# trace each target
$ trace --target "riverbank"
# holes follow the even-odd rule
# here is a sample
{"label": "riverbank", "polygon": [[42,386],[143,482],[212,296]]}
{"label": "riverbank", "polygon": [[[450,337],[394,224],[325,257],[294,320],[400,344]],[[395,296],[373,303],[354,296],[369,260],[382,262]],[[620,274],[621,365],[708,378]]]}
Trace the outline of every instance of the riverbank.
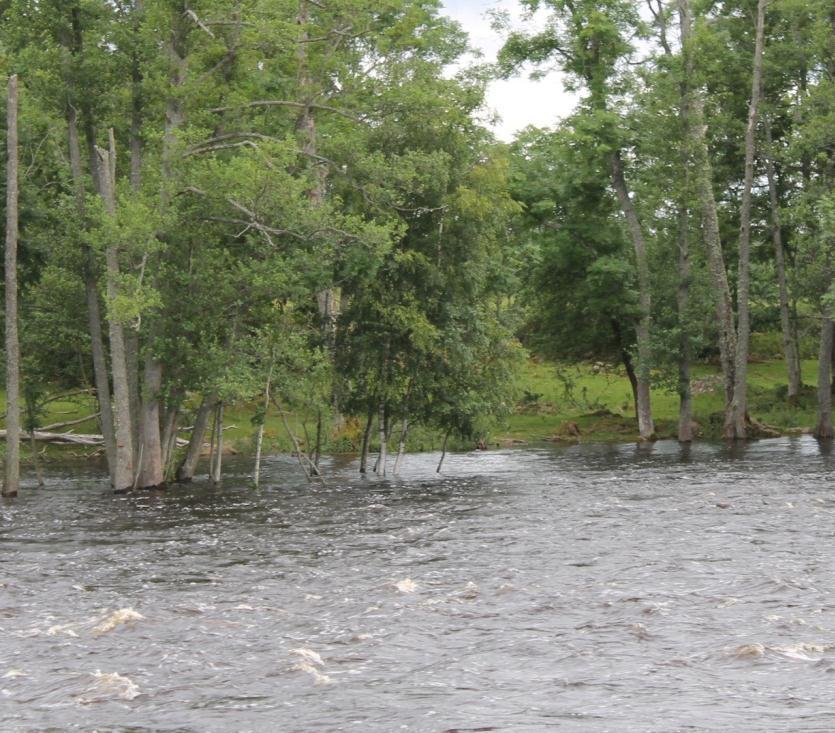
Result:
{"label": "riverbank", "polygon": [[[632,442],[638,440],[629,382],[622,368],[600,363],[558,364],[531,359],[517,378],[517,401],[511,415],[485,426],[480,445],[489,448],[547,442]],[[751,417],[764,428],[765,435],[790,435],[805,432],[814,424],[816,363],[812,360],[802,362],[808,385],[798,406],[790,406],[785,399],[785,367],[781,358],[753,360],[749,369],[749,397]],[[693,367],[693,415],[698,439],[718,439],[721,434],[723,400],[721,378],[716,367],[699,363]],[[79,434],[98,432],[93,401],[89,394],[71,394],[50,402],[39,416],[38,426],[67,425],[64,429]],[[244,403],[227,407],[224,435],[226,453],[253,453],[256,429],[252,422],[257,406]],[[675,438],[678,418],[678,397],[673,390],[657,386],[652,396],[658,439]],[[324,449],[332,454],[357,452],[361,443],[363,425],[357,419],[348,419],[338,433],[329,436]],[[291,453],[294,447],[281,417],[271,410],[265,423],[265,451],[269,453]],[[38,451],[46,461],[52,458],[88,460],[100,455],[99,448],[76,445],[62,446],[38,443]],[[409,452],[440,450],[443,437],[435,431],[416,425],[407,441]],[[292,412],[288,417],[290,428],[304,444],[312,440],[316,421]],[[475,441],[451,439],[450,446],[453,450],[473,449]],[[25,441],[23,447],[24,461],[31,461],[30,445]]]}

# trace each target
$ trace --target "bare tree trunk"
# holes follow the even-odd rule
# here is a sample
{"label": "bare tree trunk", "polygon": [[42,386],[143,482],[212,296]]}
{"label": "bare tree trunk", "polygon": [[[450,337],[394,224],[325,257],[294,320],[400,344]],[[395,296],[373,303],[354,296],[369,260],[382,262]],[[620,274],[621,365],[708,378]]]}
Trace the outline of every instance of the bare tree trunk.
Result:
{"label": "bare tree trunk", "polygon": [[786,274],[785,255],[782,237],[782,229],[773,153],[773,144],[770,118],[765,123],[766,144],[767,148],[765,158],[768,183],[771,220],[771,230],[775,256],[775,263],[779,292],[781,329],[788,376],[788,385],[787,398],[790,405],[796,405],[799,397],[802,380],[795,325],[790,313],[790,301]]}
{"label": "bare tree trunk", "polygon": [[19,229],[18,218],[18,201],[19,197],[18,180],[18,77],[12,74],[8,81],[7,116],[6,221],[5,256],[5,325],[6,391],[6,438],[5,481],[2,488],[2,496],[15,497],[19,493],[21,412],[20,405],[20,351],[18,333],[18,308],[17,253]]}
{"label": "bare tree trunk", "polygon": [[216,437],[214,442],[216,450],[213,463],[211,481],[214,486],[220,485],[222,476],[223,438],[223,426],[224,404],[221,400],[217,405],[216,412]]}
{"label": "bare tree trunk", "polygon": [[140,465],[139,449],[142,443],[142,405],[139,382],[139,340],[137,331],[129,327],[124,329],[124,334],[128,375],[128,386],[130,406],[132,439],[134,450],[134,462],[136,466]]}
{"label": "bare tree trunk", "polygon": [[765,11],[767,0],[758,0],[752,88],[745,139],[745,163],[744,184],[741,201],[737,301],[737,333],[734,395],[730,408],[726,413],[724,432],[725,438],[741,440],[747,438],[747,369],[750,341],[750,255],[751,204],[756,143],[756,132],[762,83],[762,69]]}
{"label": "bare tree trunk", "polygon": [[645,239],[639,218],[630,198],[624,175],[620,152],[616,151],[611,157],[611,167],[612,181],[625,218],[635,252],[639,289],[640,317],[636,330],[638,359],[637,380],[637,406],[639,434],[642,440],[653,440],[655,435],[651,406],[651,362],[652,358],[650,337],[651,323],[651,287],[647,248]]}
{"label": "bare tree trunk", "polygon": [[444,462],[446,457],[448,442],[450,435],[450,431],[447,431],[444,438],[442,449],[442,454],[435,473],[440,473]]}
{"label": "bare tree trunk", "polygon": [[176,481],[184,483],[192,481],[195,474],[204,441],[205,434],[213,411],[216,399],[211,395],[204,397],[196,414],[186,454],[176,472]]}
{"label": "bare tree trunk", "polygon": [[160,433],[160,395],[162,387],[162,367],[159,361],[154,357],[149,348],[144,361],[141,436],[142,456],[138,484],[139,488],[153,488],[161,486],[164,482],[162,450],[162,441]]}
{"label": "bare tree trunk", "polygon": [[694,74],[694,63],[692,45],[693,18],[689,0],[679,0],[679,9],[682,44],[685,57],[685,83],[688,90],[687,108],[691,117],[687,129],[691,142],[692,165],[702,218],[702,232],[710,272],[713,283],[713,291],[719,337],[720,361],[724,379],[726,408],[732,403],[735,383],[734,357],[736,350],[736,330],[734,322],[733,304],[723,255],[716,202],[713,189],[712,172],[707,141],[707,127],[705,123],[703,100],[697,87],[692,81]]}
{"label": "bare tree trunk", "polygon": [[388,418],[385,403],[381,402],[379,409],[379,434],[380,448],[375,471],[376,475],[384,477],[386,475],[387,453],[387,436]]}
{"label": "bare tree trunk", "polygon": [[270,403],[270,396],[271,382],[274,366],[274,358],[271,357],[270,364],[265,384],[263,414],[259,423],[256,441],[256,451],[253,478],[254,488],[258,488],[260,484],[260,480],[262,449],[266,418]]}
{"label": "bare tree trunk", "polygon": [[[113,304],[118,296],[118,285],[120,277],[120,269],[118,249],[115,243],[109,243],[105,249],[106,263],[106,282],[114,397],[114,421],[116,441],[116,463],[114,479],[114,488],[118,491],[126,491],[134,486],[134,465],[128,372],[123,327],[112,311]],[[98,148],[102,198],[107,212],[111,217],[116,214],[115,182],[111,177],[113,166],[111,159],[112,153]]]}
{"label": "bare tree trunk", "polygon": [[818,384],[817,391],[818,399],[817,422],[815,430],[815,436],[820,439],[831,439],[833,435],[832,410],[832,388],[833,330],[832,305],[827,303],[822,315],[819,359],[818,368]]}
{"label": "bare tree trunk", "polygon": [[178,423],[180,415],[180,397],[178,396],[175,401],[168,405],[165,414],[163,422],[162,439],[162,449],[163,483],[167,482],[173,476],[173,462],[176,450]]}
{"label": "bare tree trunk", "polygon": [[393,475],[398,476],[404,457],[409,426],[408,418],[404,418],[399,441],[398,451],[393,470]]}
{"label": "bare tree trunk", "polygon": [[678,441],[682,443],[693,442],[692,415],[692,397],[690,375],[691,347],[687,324],[689,307],[690,285],[689,238],[689,213],[686,205],[682,204],[679,211],[678,251],[679,255],[679,276],[677,292],[677,308],[680,333],[679,337],[678,380],[679,406]]}
{"label": "bare tree trunk", "polygon": [[[88,324],[91,340],[91,348],[96,396],[99,407],[99,420],[104,441],[107,462],[111,483],[115,485],[116,443],[113,413],[98,288],[96,280],[94,255],[88,243],[84,245],[84,277],[87,308]],[[77,122],[77,112],[70,106],[67,111],[69,149],[71,170],[75,190],[76,208],[82,222],[86,221],[86,211],[85,196]]]}
{"label": "bare tree trunk", "polygon": [[373,408],[369,408],[369,410],[363,435],[361,450],[360,465],[359,472],[364,475],[367,471],[367,467],[370,443],[370,439],[373,423]]}

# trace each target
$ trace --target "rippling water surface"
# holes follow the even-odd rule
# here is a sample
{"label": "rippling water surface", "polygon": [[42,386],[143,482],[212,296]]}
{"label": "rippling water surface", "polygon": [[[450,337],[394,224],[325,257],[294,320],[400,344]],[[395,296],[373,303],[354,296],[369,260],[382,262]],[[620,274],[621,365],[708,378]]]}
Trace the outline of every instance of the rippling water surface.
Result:
{"label": "rippling water surface", "polygon": [[360,479],[352,462],[329,464],[327,487],[306,485],[288,459],[269,461],[265,486],[258,493],[247,487],[246,464],[233,465],[222,490],[197,484],[156,495],[114,497],[97,473],[53,473],[46,488],[0,504],[0,729],[7,731],[371,732],[530,731],[648,732],[699,731],[835,731],[835,502],[831,460],[810,438],[764,441],[732,450],[719,445],[585,446],[451,456],[441,477],[433,473],[437,456],[411,456],[400,480]]}

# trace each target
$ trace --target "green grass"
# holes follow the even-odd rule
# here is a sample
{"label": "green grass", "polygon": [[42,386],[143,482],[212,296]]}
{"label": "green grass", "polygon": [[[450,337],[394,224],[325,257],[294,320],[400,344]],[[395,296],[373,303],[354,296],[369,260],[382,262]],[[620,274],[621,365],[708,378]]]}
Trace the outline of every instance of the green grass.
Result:
{"label": "green grass", "polygon": [[[630,386],[623,369],[597,364],[556,364],[531,359],[518,377],[519,401],[513,414],[492,427],[484,440],[488,445],[495,446],[556,440],[591,442],[633,441],[638,439]],[[811,427],[815,418],[815,399],[816,363],[810,359],[802,362],[806,386],[799,406],[791,407],[785,400],[785,365],[781,359],[771,358],[749,364],[749,410],[752,418],[785,433],[796,432]],[[699,427],[699,438],[714,439],[719,437],[723,398],[718,368],[698,363],[692,370],[695,389],[693,417]],[[256,428],[252,423],[255,405],[243,403],[226,408],[224,442],[229,451],[253,453]],[[41,425],[74,420],[91,414],[96,410],[89,395],[77,395],[49,403],[37,423]],[[675,437],[678,414],[678,396],[657,385],[653,391],[652,406],[659,439]],[[328,436],[325,449],[331,453],[354,452],[360,447],[363,426],[360,420],[349,417],[338,434]],[[279,414],[271,407],[265,426],[265,452],[292,452],[293,445]],[[41,454],[45,459],[68,458],[88,459],[101,453],[95,449],[38,444]],[[417,425],[410,433],[409,451],[439,450],[443,438],[434,431]],[[288,419],[291,429],[307,447],[312,444],[315,434],[315,420],[290,412]],[[68,429],[78,433],[98,433],[97,421],[91,420]],[[472,449],[473,442],[452,439],[449,447],[454,450]],[[396,448],[399,425],[391,439]],[[5,407],[5,395],[0,394],[0,406]],[[573,422],[579,428],[580,436],[574,435]],[[186,414],[182,420],[188,425],[192,416]],[[22,448],[27,459],[28,441]]]}

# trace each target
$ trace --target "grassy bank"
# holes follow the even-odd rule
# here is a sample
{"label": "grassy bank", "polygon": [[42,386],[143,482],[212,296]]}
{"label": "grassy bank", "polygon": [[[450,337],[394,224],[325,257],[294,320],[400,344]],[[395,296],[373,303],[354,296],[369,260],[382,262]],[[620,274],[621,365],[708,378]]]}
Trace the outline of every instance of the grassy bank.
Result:
{"label": "grassy bank", "polygon": [[[519,375],[517,389],[519,397],[513,414],[495,423],[487,429],[483,442],[490,447],[551,441],[607,442],[638,440],[629,383],[623,370],[603,364],[560,364],[530,360]],[[802,363],[807,389],[798,407],[789,406],[785,399],[785,366],[781,359],[755,360],[749,367],[750,413],[754,419],[782,433],[798,432],[811,427],[815,417],[814,386],[817,365],[810,359]],[[717,368],[707,365],[695,365],[693,370],[694,416],[700,439],[714,439],[720,436],[723,401],[721,381]],[[230,452],[251,453],[254,448],[255,427],[251,421],[256,407],[247,403],[228,407],[225,417],[224,445]],[[38,425],[71,422],[94,413],[94,406],[89,395],[70,396],[50,402],[39,417]],[[678,397],[672,390],[657,386],[653,394],[653,409],[659,438],[675,437],[678,412]],[[348,419],[341,430],[327,439],[326,450],[332,453],[354,453],[361,443],[362,425],[358,419]],[[265,450],[269,452],[292,452],[293,445],[280,415],[271,409],[265,425]],[[101,453],[97,449],[75,446],[41,445],[37,446],[43,458],[88,459]],[[411,433],[408,443],[409,451],[438,450],[443,436],[418,425]],[[315,434],[315,420],[291,412],[287,417],[291,430],[306,444],[311,444]],[[78,433],[97,433],[97,421],[92,419],[64,429]],[[450,441],[451,449],[472,449],[473,441]],[[29,458],[28,443],[23,446],[25,459]],[[184,421],[188,424],[191,416],[187,414]]]}

